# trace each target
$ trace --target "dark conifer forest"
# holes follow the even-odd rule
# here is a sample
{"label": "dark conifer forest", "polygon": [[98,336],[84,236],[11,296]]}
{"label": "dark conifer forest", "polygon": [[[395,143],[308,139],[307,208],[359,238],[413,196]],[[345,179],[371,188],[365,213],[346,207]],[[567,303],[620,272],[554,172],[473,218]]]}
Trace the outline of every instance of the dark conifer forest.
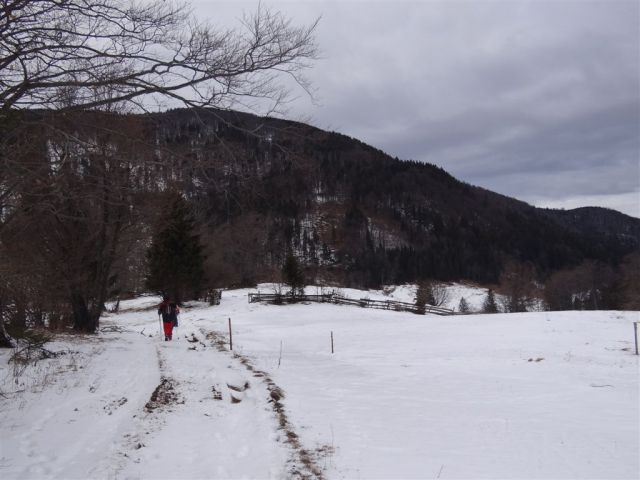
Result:
{"label": "dark conifer forest", "polygon": [[495,283],[509,260],[532,264],[542,277],[589,260],[615,266],[628,254],[639,249],[640,221],[616,212],[599,208],[559,211],[538,209],[516,200],[458,181],[439,167],[414,161],[401,161],[352,138],[297,123],[219,111],[194,119],[187,111],[177,111],[147,117],[159,144],[194,161],[204,168],[196,168],[187,161],[170,174],[181,178],[185,192],[200,211],[210,278],[222,285],[250,285],[269,278],[275,268],[281,265],[289,248],[293,248],[312,278],[365,287],[416,281],[425,278]]}

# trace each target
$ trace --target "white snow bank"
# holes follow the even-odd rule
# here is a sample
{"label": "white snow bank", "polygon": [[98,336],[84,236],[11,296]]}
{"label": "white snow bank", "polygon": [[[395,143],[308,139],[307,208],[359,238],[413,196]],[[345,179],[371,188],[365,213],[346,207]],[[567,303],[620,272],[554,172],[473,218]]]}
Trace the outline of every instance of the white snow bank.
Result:
{"label": "white snow bank", "polygon": [[[638,357],[633,355],[632,321],[638,320],[638,313],[602,312],[535,313],[452,317],[424,316],[330,305],[242,306],[243,294],[233,299],[229,293],[220,308],[210,311],[215,318],[233,317],[235,347],[272,375],[287,393],[287,405],[295,422],[302,427],[303,438],[308,446],[333,445],[336,453],[329,459],[331,478],[570,478],[632,478],[639,470],[639,436]],[[334,332],[335,355],[330,354],[330,333]]]}

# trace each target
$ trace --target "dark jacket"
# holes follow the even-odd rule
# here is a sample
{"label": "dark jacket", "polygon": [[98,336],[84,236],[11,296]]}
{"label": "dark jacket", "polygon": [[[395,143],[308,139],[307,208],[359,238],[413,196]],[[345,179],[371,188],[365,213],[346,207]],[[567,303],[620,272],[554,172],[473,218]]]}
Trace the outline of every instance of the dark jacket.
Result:
{"label": "dark jacket", "polygon": [[159,305],[158,310],[158,314],[162,316],[163,322],[172,323],[177,323],[177,316],[180,312],[179,307],[175,304],[177,303],[166,300]]}

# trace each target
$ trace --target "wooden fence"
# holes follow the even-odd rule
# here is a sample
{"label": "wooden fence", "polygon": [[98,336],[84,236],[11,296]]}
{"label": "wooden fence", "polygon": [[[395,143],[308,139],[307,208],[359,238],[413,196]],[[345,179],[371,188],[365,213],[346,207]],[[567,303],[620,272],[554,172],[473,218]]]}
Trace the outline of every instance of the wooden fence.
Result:
{"label": "wooden fence", "polygon": [[428,305],[421,308],[411,303],[402,302],[390,300],[373,300],[366,298],[354,299],[334,294],[310,295],[299,295],[268,293],[249,293],[248,296],[249,303],[262,302],[277,304],[307,302],[324,303],[328,303],[357,306],[364,308],[371,308],[398,311],[404,311],[419,314],[430,313],[440,315],[455,315],[454,311],[449,309]]}

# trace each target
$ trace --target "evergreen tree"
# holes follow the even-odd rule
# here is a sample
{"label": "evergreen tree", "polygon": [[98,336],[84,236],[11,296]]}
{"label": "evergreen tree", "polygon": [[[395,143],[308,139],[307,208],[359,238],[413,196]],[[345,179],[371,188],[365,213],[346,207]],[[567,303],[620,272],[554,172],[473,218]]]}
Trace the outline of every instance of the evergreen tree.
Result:
{"label": "evergreen tree", "polygon": [[483,313],[498,313],[498,309],[494,293],[492,289],[489,289],[487,296],[484,302],[483,309]]}
{"label": "evergreen tree", "polygon": [[431,282],[427,281],[419,281],[416,293],[415,304],[419,313],[426,313],[426,304],[434,305],[435,301],[433,297]]}
{"label": "evergreen tree", "polygon": [[459,308],[458,308],[460,313],[469,313],[470,311],[469,305],[464,297],[461,297],[459,304]]}
{"label": "evergreen tree", "polygon": [[204,258],[193,218],[188,203],[180,196],[176,196],[173,200],[170,207],[161,220],[161,226],[152,240],[152,244],[147,253],[148,270],[147,287],[152,291],[168,295],[177,302],[197,297],[202,287],[204,276],[203,264]]}
{"label": "evergreen tree", "polygon": [[293,253],[289,253],[282,267],[282,278],[285,283],[290,286],[291,290],[290,292],[292,296],[300,295],[304,294],[305,281],[303,269],[298,259]]}

